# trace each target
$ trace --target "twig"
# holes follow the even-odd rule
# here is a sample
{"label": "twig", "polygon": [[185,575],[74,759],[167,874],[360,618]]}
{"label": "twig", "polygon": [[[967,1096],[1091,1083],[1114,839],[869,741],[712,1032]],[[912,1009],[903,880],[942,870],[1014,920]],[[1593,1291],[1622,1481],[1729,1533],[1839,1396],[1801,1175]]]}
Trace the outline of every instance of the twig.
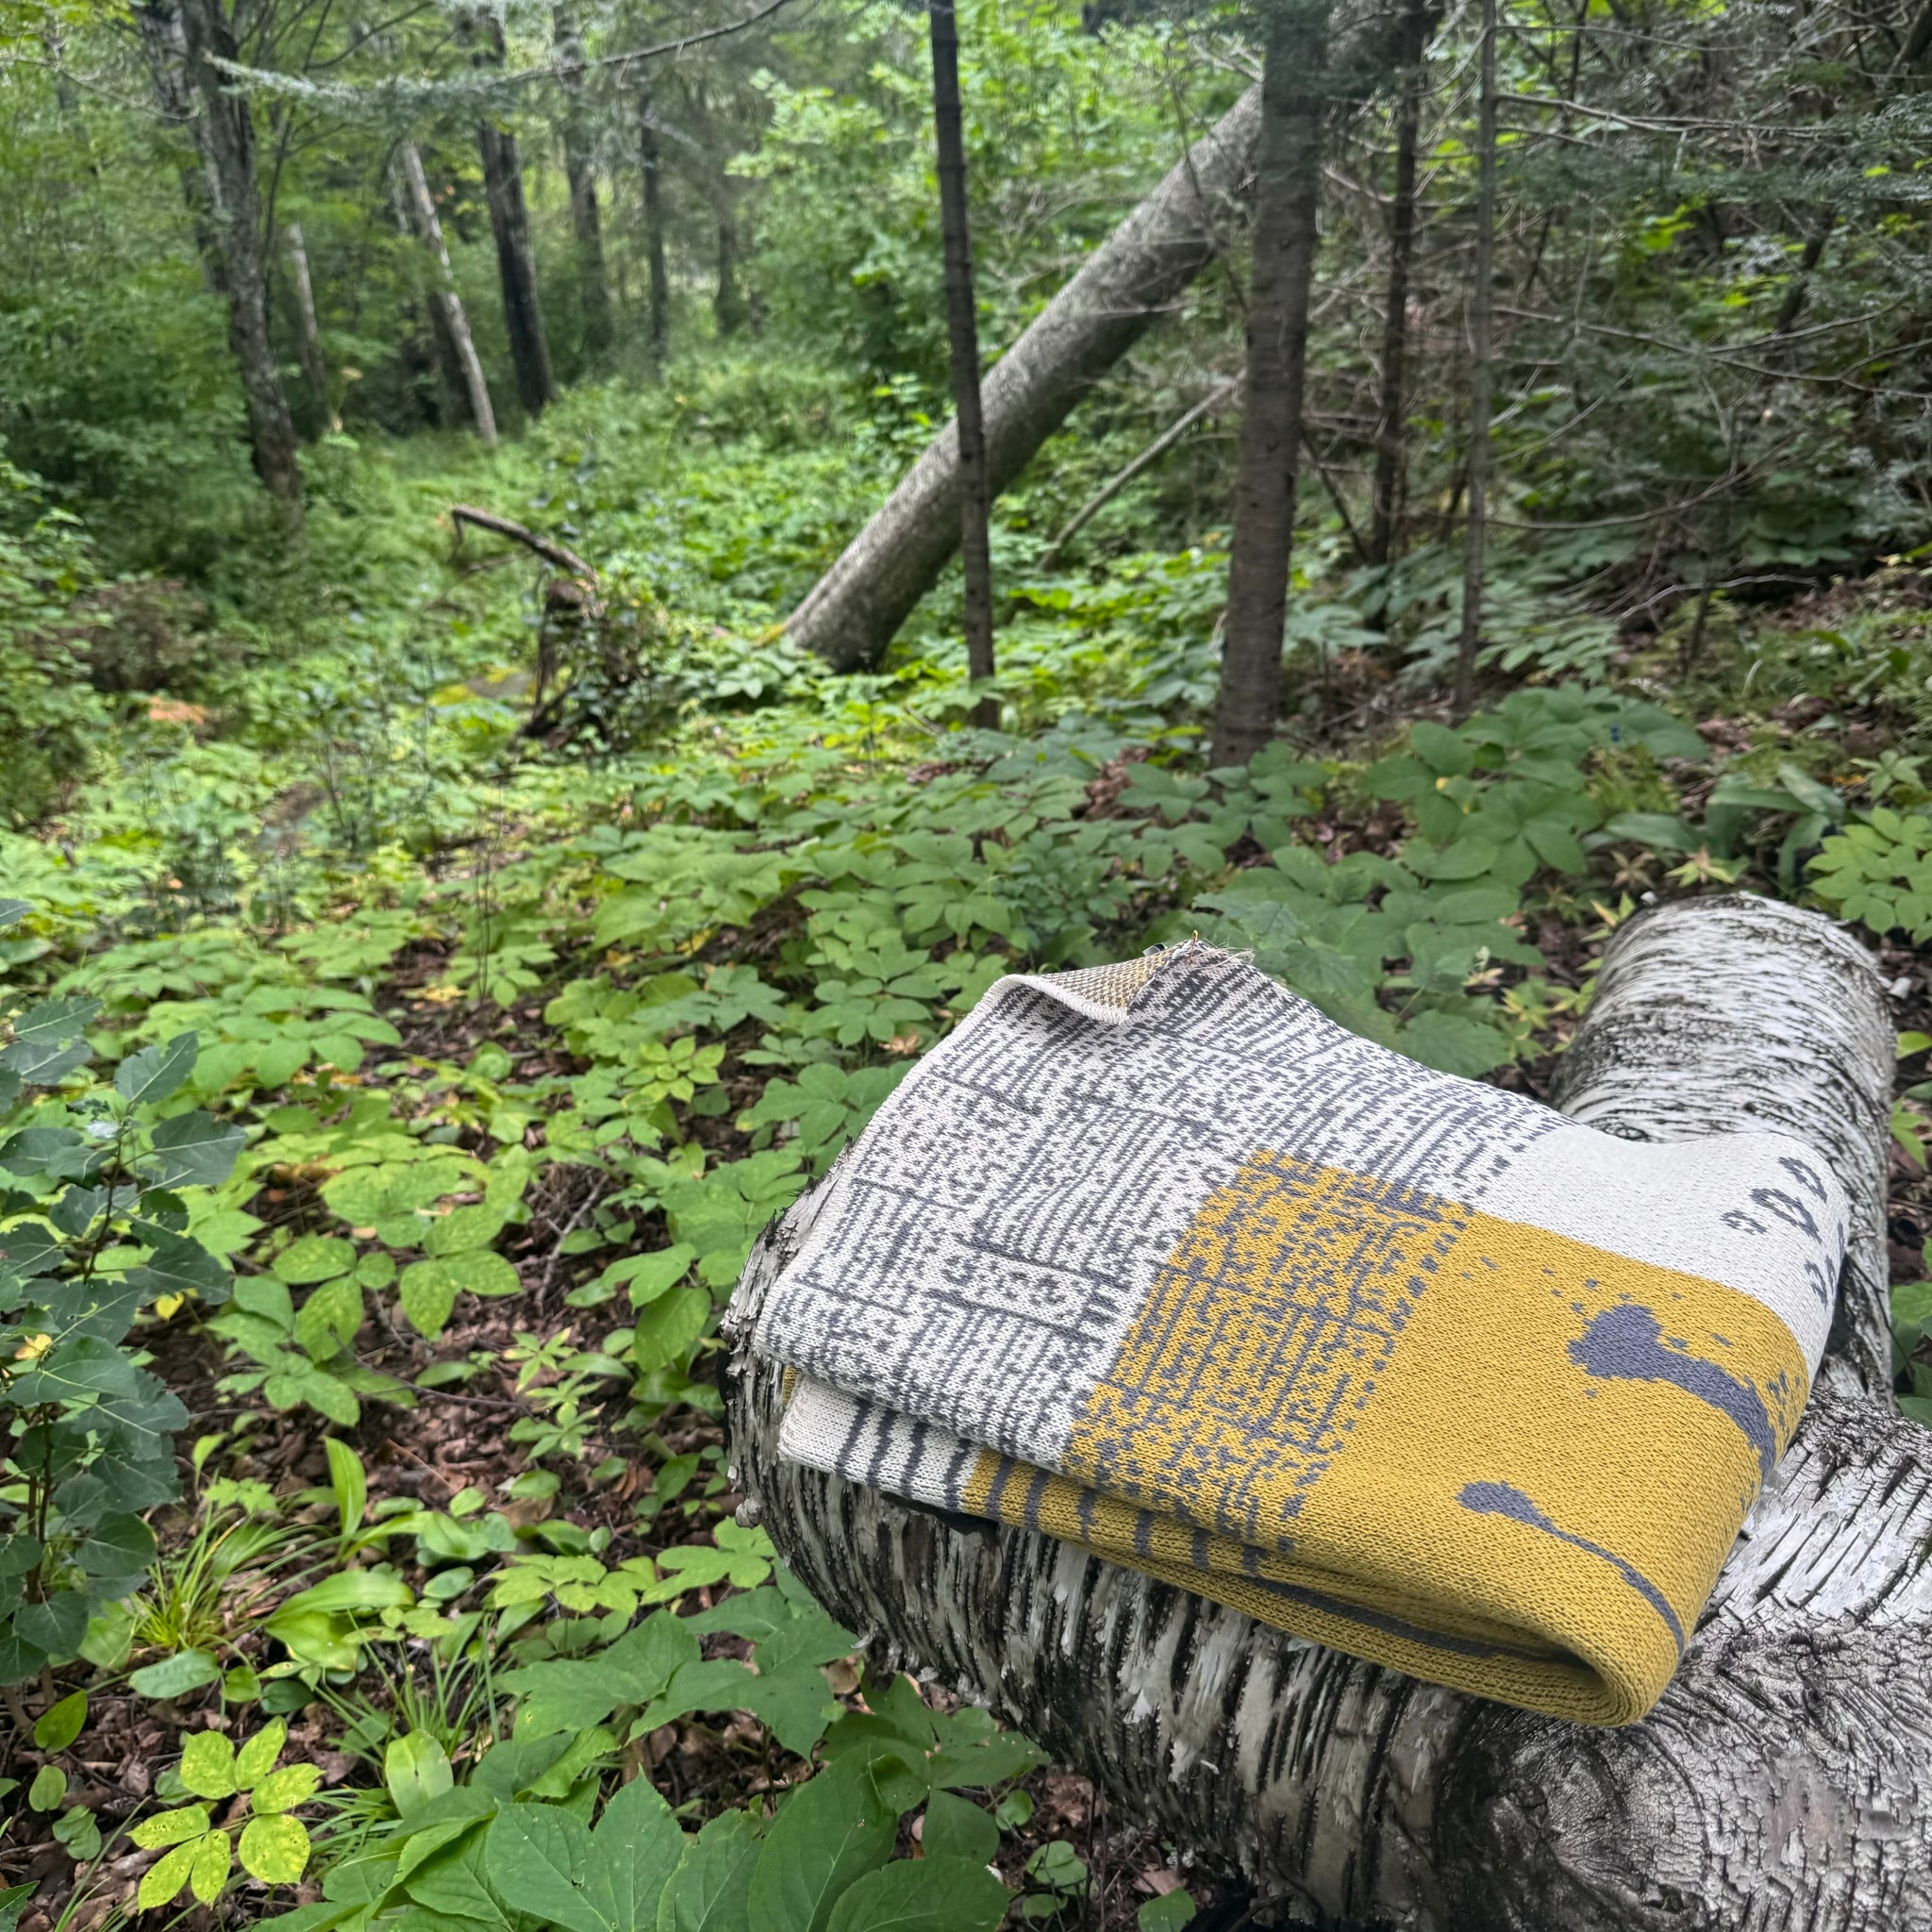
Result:
{"label": "twig", "polygon": [[452,506],[449,513],[460,538],[461,525],[467,524],[524,545],[558,568],[589,579],[594,587],[601,581],[595,568],[566,546],[511,520],[472,506],[458,504]]}
{"label": "twig", "polygon": [[1239,387],[1239,378],[1228,378],[1193,406],[1089,499],[1055,538],[1041,560],[1041,569],[1050,569],[1066,544],[1108,502],[1179,440],[1189,428],[1230,397]]}
{"label": "twig", "polygon": [[547,1291],[562,1253],[564,1243],[572,1233],[603,1197],[603,1189],[593,1188],[563,1225],[553,1247],[538,1288],[539,1296]]}

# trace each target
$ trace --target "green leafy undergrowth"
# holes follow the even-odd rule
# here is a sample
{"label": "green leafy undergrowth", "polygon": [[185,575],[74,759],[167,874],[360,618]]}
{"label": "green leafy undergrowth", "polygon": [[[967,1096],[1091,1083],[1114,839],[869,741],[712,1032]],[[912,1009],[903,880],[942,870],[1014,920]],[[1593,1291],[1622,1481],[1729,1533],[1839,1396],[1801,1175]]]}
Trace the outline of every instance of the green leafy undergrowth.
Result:
{"label": "green leafy undergrowth", "polygon": [[[184,1405],[144,1366],[146,1356],[127,1339],[145,1309],[190,1295],[214,1305],[227,1299],[231,1280],[223,1263],[187,1231],[192,1197],[225,1181],[242,1145],[240,1131],[199,1110],[173,1108],[198,1053],[192,1033],[153,1044],[123,1059],[110,1085],[92,1077],[84,1030],[97,1010],[90,1000],[47,1000],[15,1015],[0,1060],[0,1408],[5,1420],[4,1485],[0,1494],[0,1684],[14,1684],[85,1650],[92,1619],[133,1591],[157,1550],[144,1513],[176,1494],[171,1434],[188,1419]],[[17,917],[23,907],[0,904],[0,919]]]}
{"label": "green leafy undergrowth", "polygon": [[[1364,850],[1327,859],[1309,845],[1288,841],[1295,821],[1309,811],[1316,773],[1264,755],[1249,772],[1251,804],[1228,788],[1246,816],[1208,826],[1216,840],[1239,828],[1272,847],[1270,864],[1244,866],[1193,907],[1152,928],[1163,940],[1198,928],[1205,938],[1254,951],[1257,962],[1348,1028],[1443,1071],[1475,1076],[1508,1062],[1530,1042],[1522,1014],[1493,997],[1501,967],[1542,968],[1543,958],[1524,935],[1524,915],[1534,880],[1586,874],[1591,857],[1584,841],[1604,817],[1590,782],[1592,755],[1637,746],[1651,757],[1703,757],[1703,741],[1662,708],[1573,687],[1523,691],[1455,730],[1425,720],[1410,727],[1407,746],[1371,764],[1358,783],[1368,798],[1400,803],[1416,826],[1395,858]],[[1205,800],[1206,780],[1176,788],[1180,796]]]}
{"label": "green leafy undergrowth", "polygon": [[1932,938],[1932,820],[1920,813],[1903,814],[1881,805],[1824,841],[1808,866],[1812,892],[1840,917],[1858,922],[1881,937],[1901,932],[1916,946]]}
{"label": "green leafy undergrowth", "polygon": [[780,1795],[769,1821],[760,1810],[726,1809],[691,1833],[645,1777],[634,1776],[605,1799],[595,1774],[558,1777],[578,1748],[557,1734],[495,1744],[458,1786],[445,1765],[416,1758],[391,1784],[406,1807],[379,1845],[332,1869],[323,1880],[324,1899],[275,1920],[288,1932],[385,1926],[440,1932],[452,1924],[512,1929],[534,1922],[574,1932],[884,1932],[888,1926],[929,1926],[932,1932],[994,1932],[1011,1897],[982,1858],[932,1847],[917,1861],[892,1858],[900,1817],[922,1801],[919,1784],[859,1757],[836,1765]]}

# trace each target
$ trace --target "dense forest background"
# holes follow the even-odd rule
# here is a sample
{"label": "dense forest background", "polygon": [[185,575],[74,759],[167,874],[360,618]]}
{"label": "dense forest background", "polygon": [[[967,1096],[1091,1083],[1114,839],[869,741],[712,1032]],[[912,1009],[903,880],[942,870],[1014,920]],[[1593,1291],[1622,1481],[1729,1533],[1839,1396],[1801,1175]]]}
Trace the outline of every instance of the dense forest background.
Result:
{"label": "dense forest background", "polygon": [[[750,1244],[1000,973],[1093,963],[1195,932],[1240,947],[1344,1024],[1441,1069],[1544,1094],[1609,933],[1647,901],[1741,887],[1838,911],[1880,950],[1902,1014],[1891,1250],[1902,1406],[1932,1423],[1924,1268],[1932,915],[1930,4],[1589,0],[1246,8],[961,0],[957,18],[978,359],[988,371],[1271,65],[1257,159],[1205,208],[1201,258],[991,508],[993,676],[971,675],[955,563],[882,650],[838,670],[786,622],[954,412],[927,15],[858,0],[579,0],[497,8],[428,0],[6,0],[0,23],[0,938],[12,1037],[0,1055],[0,1690],[8,1704],[0,1932],[97,1928],[151,1911],[337,1925],[858,1932],[909,1917],[986,1932],[1004,1916],[1160,1932],[1255,1909],[1202,1848],[1161,1843],[942,1690],[875,1682],[733,1509],[718,1322]],[[835,1803],[864,1814],[859,1840],[826,1849]]]}

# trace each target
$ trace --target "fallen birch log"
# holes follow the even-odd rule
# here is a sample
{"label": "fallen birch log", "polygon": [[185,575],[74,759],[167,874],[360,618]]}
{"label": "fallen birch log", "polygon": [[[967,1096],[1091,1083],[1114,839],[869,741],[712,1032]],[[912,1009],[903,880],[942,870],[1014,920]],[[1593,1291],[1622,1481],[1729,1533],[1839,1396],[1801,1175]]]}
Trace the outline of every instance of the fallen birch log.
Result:
{"label": "fallen birch log", "polygon": [[[1856,1229],[1827,1359],[1797,1439],[1748,1520],[1675,1680],[1647,1720],[1622,1730],[1585,1728],[1453,1693],[1298,1641],[1031,1532],[938,1514],[776,1459],[778,1375],[741,1350],[728,1391],[738,1484],[788,1562],[884,1667],[906,1667],[988,1705],[1100,1786],[1115,1822],[1142,1822],[1278,1897],[1291,1921],[1424,1932],[1827,1927],[1849,1932],[1932,1925],[1932,1439],[1891,1404],[1884,1303],[1883,1196],[1892,1058],[1890,1018],[1871,958],[1844,931],[1813,914],[1743,895],[1670,906],[1632,922],[1610,944],[1594,1004],[1562,1066],[1558,1102],[1577,1120],[1641,1139],[1776,1126],[1830,1160],[1856,1201]],[[733,1310],[738,1334],[810,1222],[818,1195],[807,1194],[754,1250]]]}

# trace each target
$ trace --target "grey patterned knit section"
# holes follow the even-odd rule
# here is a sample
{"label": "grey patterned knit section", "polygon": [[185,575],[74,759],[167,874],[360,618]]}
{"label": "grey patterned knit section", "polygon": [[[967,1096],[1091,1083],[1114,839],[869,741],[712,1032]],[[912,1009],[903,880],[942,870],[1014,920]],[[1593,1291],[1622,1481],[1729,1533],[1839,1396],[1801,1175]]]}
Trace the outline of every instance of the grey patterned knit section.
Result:
{"label": "grey patterned knit section", "polygon": [[759,1324],[759,1347],[834,1386],[1023,1459],[1056,1467],[1086,1393],[1109,1366],[1158,1269],[1207,1196],[1264,1148],[1474,1205],[1522,1149],[1563,1123],[1552,1110],[1491,1087],[1434,1073],[1343,1030],[1237,957],[1194,942],[1127,969],[1145,973],[1124,1009],[1069,974],[1003,980],[890,1098],[841,1167],[806,1246],[770,1291]]}

